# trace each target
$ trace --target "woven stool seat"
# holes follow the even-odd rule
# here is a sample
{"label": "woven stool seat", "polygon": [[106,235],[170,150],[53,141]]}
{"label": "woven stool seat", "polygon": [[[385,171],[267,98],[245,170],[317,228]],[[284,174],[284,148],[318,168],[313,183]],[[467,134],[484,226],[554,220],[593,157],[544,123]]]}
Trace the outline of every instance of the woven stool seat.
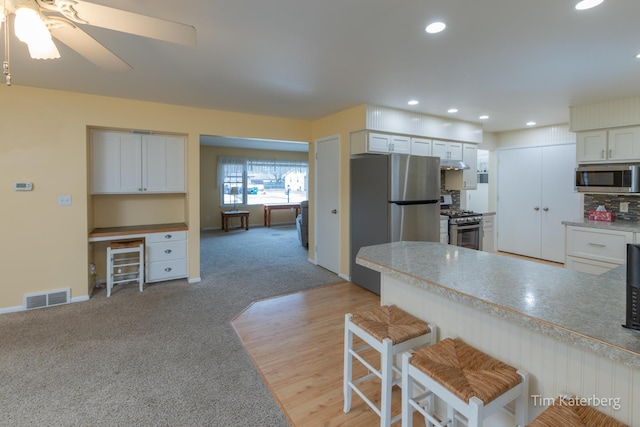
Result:
{"label": "woven stool seat", "polygon": [[427,323],[392,305],[393,306],[381,306],[367,311],[357,312],[352,315],[351,322],[355,324],[380,341],[388,338],[395,344],[400,343],[431,332],[430,328]]}
{"label": "woven stool seat", "polygon": [[[482,426],[483,421],[497,411],[504,409],[511,412],[508,408],[509,403],[515,402],[515,424],[522,426],[526,425],[528,405],[528,375],[469,345],[459,338],[447,338],[431,346],[403,355],[402,382],[402,403],[403,427],[412,427],[412,413],[415,409],[424,416],[428,425],[447,426],[452,423],[456,426],[459,416],[466,417],[468,427],[477,427]],[[416,382],[445,403],[447,408],[447,416],[434,414],[433,407],[423,405],[421,395],[415,397],[412,390]]]}
{"label": "woven stool seat", "polygon": [[[436,339],[436,327],[427,323],[394,306],[385,305],[368,310],[345,315],[344,389],[344,413],[350,413],[352,392],[356,393],[380,418],[380,426],[388,427],[394,422],[400,419],[401,415],[392,418],[391,412],[392,387],[401,383],[401,371],[397,363],[394,363],[394,357],[406,351],[435,343]],[[361,385],[366,382],[377,378],[380,382],[380,397],[379,402],[375,403],[366,396]],[[353,379],[353,360],[359,361],[368,370],[364,376]],[[371,355],[366,352],[370,349],[378,351],[379,363],[371,359]],[[360,348],[354,348],[354,336],[365,342]]]}
{"label": "woven stool seat", "polygon": [[516,369],[478,350],[459,339],[448,338],[433,346],[415,352],[410,363],[438,382],[468,404],[470,398],[474,396],[480,399],[483,403],[487,404],[506,391],[519,384],[522,380]]}
{"label": "woven stool seat", "polygon": [[583,405],[579,399],[573,398],[557,398],[554,403],[528,425],[530,427],[627,427],[626,425],[599,411],[589,406]]}

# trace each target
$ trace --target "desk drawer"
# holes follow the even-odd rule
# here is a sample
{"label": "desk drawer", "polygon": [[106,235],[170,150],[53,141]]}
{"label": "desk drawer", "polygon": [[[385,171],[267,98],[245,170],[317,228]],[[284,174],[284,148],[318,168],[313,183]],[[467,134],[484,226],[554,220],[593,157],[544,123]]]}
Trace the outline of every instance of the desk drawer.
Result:
{"label": "desk drawer", "polygon": [[187,231],[172,231],[170,232],[150,233],[146,235],[146,244],[152,243],[167,242],[172,241],[187,240]]}
{"label": "desk drawer", "polygon": [[175,260],[152,262],[148,264],[146,282],[150,282],[166,280],[178,278],[182,278],[187,276],[187,259],[178,259]]}
{"label": "desk drawer", "polygon": [[147,243],[147,260],[150,262],[154,262],[175,259],[187,258],[187,243],[186,239],[181,241],[172,241],[156,243]]}

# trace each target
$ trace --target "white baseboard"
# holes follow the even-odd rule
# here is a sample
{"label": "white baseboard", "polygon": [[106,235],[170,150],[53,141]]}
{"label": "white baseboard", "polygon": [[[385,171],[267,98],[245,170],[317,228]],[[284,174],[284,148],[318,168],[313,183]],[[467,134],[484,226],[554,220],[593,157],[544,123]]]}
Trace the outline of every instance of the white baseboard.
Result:
{"label": "white baseboard", "polygon": [[201,282],[201,278],[200,277],[197,277],[193,278],[188,278],[188,283],[190,284],[197,283]]}

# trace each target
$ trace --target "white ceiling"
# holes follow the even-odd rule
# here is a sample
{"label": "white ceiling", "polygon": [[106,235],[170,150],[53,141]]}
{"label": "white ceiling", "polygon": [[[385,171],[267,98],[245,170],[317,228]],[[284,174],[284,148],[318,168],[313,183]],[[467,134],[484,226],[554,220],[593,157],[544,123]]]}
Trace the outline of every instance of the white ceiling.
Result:
{"label": "white ceiling", "polygon": [[[524,128],[527,121],[534,120],[540,126],[569,122],[569,106],[640,96],[640,61],[633,56],[640,51],[640,0],[606,0],[602,5],[587,11],[575,11],[576,0],[314,0],[94,0],[98,3],[193,25],[197,29],[198,46],[187,47],[84,25],[85,30],[135,68],[132,72],[114,73],[105,72],[58,42],[61,60],[29,60],[26,46],[11,35],[11,66],[13,84],[300,119],[316,119],[365,102],[447,117],[450,106],[460,109],[455,118],[475,122],[482,113],[492,116],[483,124],[486,131],[500,131]],[[423,31],[427,23],[443,19],[449,27],[441,34],[429,36]],[[421,101],[415,108],[406,104],[411,98]]]}

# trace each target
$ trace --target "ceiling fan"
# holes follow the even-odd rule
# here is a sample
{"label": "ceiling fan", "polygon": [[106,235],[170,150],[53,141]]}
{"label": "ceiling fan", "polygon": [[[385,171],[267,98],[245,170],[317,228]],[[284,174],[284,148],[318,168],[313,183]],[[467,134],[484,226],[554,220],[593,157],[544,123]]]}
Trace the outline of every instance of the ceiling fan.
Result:
{"label": "ceiling fan", "polygon": [[14,15],[14,24],[16,36],[28,45],[32,58],[59,58],[59,54],[51,36],[63,43],[103,69],[111,71],[126,71],[133,68],[80,28],[84,25],[90,25],[188,46],[196,46],[196,31],[193,26],[87,2],[82,0],[0,0],[3,5],[4,14],[0,18],[0,25],[4,20],[5,50],[4,73],[7,78],[7,85],[10,85],[9,58],[9,16]]}

